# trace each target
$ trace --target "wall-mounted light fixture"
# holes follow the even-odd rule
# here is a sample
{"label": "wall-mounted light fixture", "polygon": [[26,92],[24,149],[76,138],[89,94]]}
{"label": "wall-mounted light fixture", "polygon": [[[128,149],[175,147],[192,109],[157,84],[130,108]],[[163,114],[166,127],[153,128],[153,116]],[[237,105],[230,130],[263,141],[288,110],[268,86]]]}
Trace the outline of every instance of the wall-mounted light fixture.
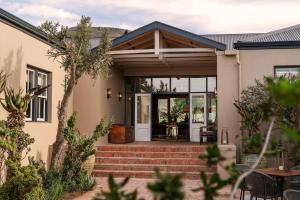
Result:
{"label": "wall-mounted light fixture", "polygon": [[107,88],[107,98],[108,100],[111,96],[111,92],[110,88]]}
{"label": "wall-mounted light fixture", "polygon": [[118,97],[119,101],[121,101],[123,97],[123,96],[122,92],[119,92]]}

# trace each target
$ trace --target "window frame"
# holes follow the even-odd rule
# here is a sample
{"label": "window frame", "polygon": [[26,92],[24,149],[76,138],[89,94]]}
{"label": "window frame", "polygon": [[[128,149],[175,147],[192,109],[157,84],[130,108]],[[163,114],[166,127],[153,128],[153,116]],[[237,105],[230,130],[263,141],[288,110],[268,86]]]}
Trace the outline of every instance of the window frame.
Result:
{"label": "window frame", "polygon": [[278,69],[291,68],[298,68],[299,70],[299,76],[300,74],[300,65],[276,65],[275,67],[274,65],[273,73],[274,77],[278,77],[276,73],[277,68]]}
{"label": "window frame", "polygon": [[[48,90],[47,88],[46,91],[42,94],[39,95],[35,97],[31,100],[31,113],[30,117],[26,117],[26,122],[48,122],[48,114],[49,116],[48,109],[48,99],[49,95]],[[30,65],[27,65],[26,72],[29,71],[33,71],[34,73],[34,83],[33,88],[38,87],[39,85],[39,74],[41,74],[43,78],[44,77],[45,77],[45,86],[49,84],[49,75],[50,73],[44,70],[34,67]],[[43,117],[40,117],[41,115],[39,106],[40,102],[43,102],[43,108],[44,114],[43,112]],[[26,80],[28,80],[28,76],[27,78],[26,76]],[[42,88],[44,85],[41,85]],[[43,79],[42,77],[41,82]],[[40,83],[43,84],[43,82]],[[41,100],[42,98],[43,100],[43,101]],[[26,75],[27,76],[27,72]]]}
{"label": "window frame", "polygon": [[[26,70],[26,91],[27,93],[29,89],[32,89],[29,86],[29,78],[27,72],[33,72],[33,88],[36,85],[35,80],[35,70],[34,70],[31,68],[27,67]],[[33,121],[34,105],[33,107],[34,101],[34,99],[31,99],[30,104],[31,105],[27,108],[30,109],[30,114],[28,118],[27,114],[27,110],[26,112],[26,116],[25,121],[29,121],[27,122]]]}

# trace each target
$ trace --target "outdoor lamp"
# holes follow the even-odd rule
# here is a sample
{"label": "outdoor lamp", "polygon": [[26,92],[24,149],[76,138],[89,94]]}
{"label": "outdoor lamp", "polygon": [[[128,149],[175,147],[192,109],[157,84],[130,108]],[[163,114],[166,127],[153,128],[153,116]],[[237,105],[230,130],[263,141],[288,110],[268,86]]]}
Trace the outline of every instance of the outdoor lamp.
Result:
{"label": "outdoor lamp", "polygon": [[111,96],[111,92],[110,88],[107,88],[107,98],[108,100]]}
{"label": "outdoor lamp", "polygon": [[119,101],[121,101],[123,96],[122,92],[119,92],[118,97]]}
{"label": "outdoor lamp", "polygon": [[224,128],[226,127],[222,128],[221,135],[221,144],[224,144],[222,145],[227,144],[229,143],[228,134],[228,128]]}

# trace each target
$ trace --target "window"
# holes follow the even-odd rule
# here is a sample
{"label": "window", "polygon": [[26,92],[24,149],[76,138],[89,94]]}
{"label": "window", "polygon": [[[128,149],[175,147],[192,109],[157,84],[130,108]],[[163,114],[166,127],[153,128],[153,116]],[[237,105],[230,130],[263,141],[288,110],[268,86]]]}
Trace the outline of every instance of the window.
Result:
{"label": "window", "polygon": [[294,76],[299,75],[300,70],[300,66],[290,66],[292,67],[286,66],[287,67],[281,66],[283,67],[275,67],[275,76]]}
{"label": "window", "polygon": [[171,82],[172,90],[170,91],[175,92],[188,92],[189,90],[189,79],[187,78],[181,78],[177,77],[179,78],[171,78]]}
{"label": "window", "polygon": [[210,92],[214,92],[216,89],[216,77],[207,77],[207,91]]}
{"label": "window", "polygon": [[168,78],[153,78],[152,81],[153,81],[152,85],[153,83],[153,88],[154,92],[170,92],[170,86],[169,88],[170,79]]}
{"label": "window", "polygon": [[206,79],[205,77],[203,78],[190,78],[190,85],[191,83],[190,88],[191,86],[190,91],[193,92],[206,92]]}
{"label": "window", "polygon": [[[47,121],[47,114],[48,96],[48,92],[47,90],[42,93],[33,99],[31,101],[28,107],[26,114],[26,120],[29,121]],[[35,69],[28,68],[26,71],[27,78],[26,85],[26,91],[28,91],[33,88],[35,88],[44,87],[48,85],[48,74],[42,71]]]}

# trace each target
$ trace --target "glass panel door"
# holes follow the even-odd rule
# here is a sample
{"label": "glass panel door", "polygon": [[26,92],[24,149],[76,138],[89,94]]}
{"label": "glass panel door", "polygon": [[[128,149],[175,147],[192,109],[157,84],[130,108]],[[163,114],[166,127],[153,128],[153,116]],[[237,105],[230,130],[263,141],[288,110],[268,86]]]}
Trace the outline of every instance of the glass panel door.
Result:
{"label": "glass panel door", "polygon": [[199,142],[200,140],[200,128],[207,125],[206,110],[206,94],[200,93],[191,93],[190,96],[190,140],[194,142]]}
{"label": "glass panel door", "polygon": [[136,94],[135,99],[135,141],[150,141],[151,135],[151,94]]}

